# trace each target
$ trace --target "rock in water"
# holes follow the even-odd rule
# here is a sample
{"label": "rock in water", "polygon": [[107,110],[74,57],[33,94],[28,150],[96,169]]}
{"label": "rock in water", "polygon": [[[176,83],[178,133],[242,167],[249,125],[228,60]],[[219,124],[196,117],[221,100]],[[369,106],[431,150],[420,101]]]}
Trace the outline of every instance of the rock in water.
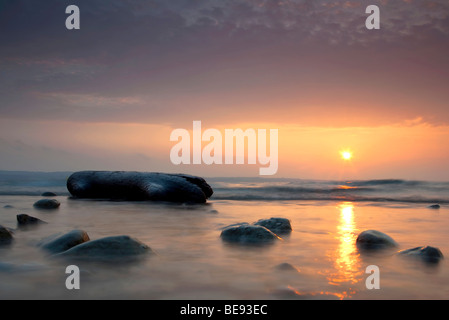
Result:
{"label": "rock in water", "polygon": [[429,246],[425,246],[421,247],[418,247],[405,250],[398,252],[398,255],[416,258],[418,258],[425,262],[432,263],[436,263],[440,261],[440,260],[444,258],[442,252],[437,248]]}
{"label": "rock in water", "polygon": [[45,192],[40,196],[47,197],[53,197],[57,196],[55,193],[51,192]]}
{"label": "rock in water", "polygon": [[18,226],[20,227],[24,227],[28,226],[41,224],[46,222],[43,221],[37,218],[30,216],[26,214],[18,214],[17,217]]}
{"label": "rock in water", "polygon": [[292,230],[292,228],[289,220],[285,218],[275,218],[273,217],[269,219],[262,219],[254,223],[254,225],[259,225],[264,227],[268,229],[274,233],[279,235],[284,234],[290,233]]}
{"label": "rock in water", "polygon": [[213,193],[212,189],[203,178],[181,174],[176,174],[117,171],[82,171],[74,173],[68,178],[67,185],[68,190],[74,197],[83,198],[121,200],[149,200],[179,202],[185,202],[204,203]]}
{"label": "rock in water", "polygon": [[39,245],[41,248],[53,254],[61,253],[74,247],[82,243],[84,243],[90,240],[88,235],[85,231],[81,230],[74,230],[55,238],[50,236],[50,239],[42,241]]}
{"label": "rock in water", "polygon": [[397,243],[389,236],[379,231],[373,230],[366,230],[359,234],[357,238],[356,243],[358,248],[363,250],[380,249],[392,248],[397,246]]}
{"label": "rock in water", "polygon": [[220,236],[223,240],[227,242],[242,243],[263,243],[272,242],[281,239],[275,234],[273,232],[262,226],[246,224],[242,224],[240,225],[235,225],[229,226],[223,229]]}
{"label": "rock in water", "polygon": [[36,202],[35,202],[33,206],[36,208],[41,209],[55,209],[59,208],[60,204],[59,201],[58,201],[54,199],[42,199]]}
{"label": "rock in water", "polygon": [[80,260],[99,261],[122,261],[139,257],[145,254],[152,253],[152,251],[148,246],[141,242],[126,235],[119,236],[112,236],[89,241],[76,246],[68,250],[53,256],[58,257],[62,257]]}
{"label": "rock in water", "polygon": [[433,209],[439,209],[440,207],[440,205],[438,204],[432,204],[434,205],[429,205],[428,208]]}
{"label": "rock in water", "polygon": [[9,244],[12,242],[13,238],[12,234],[10,230],[0,225],[0,245],[5,244]]}

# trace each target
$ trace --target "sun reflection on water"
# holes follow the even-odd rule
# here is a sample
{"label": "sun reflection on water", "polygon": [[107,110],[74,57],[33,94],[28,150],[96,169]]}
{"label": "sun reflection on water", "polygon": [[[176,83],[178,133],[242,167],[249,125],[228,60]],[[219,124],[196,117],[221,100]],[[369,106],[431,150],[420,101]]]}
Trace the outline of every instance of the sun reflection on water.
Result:
{"label": "sun reflection on water", "polygon": [[[336,238],[340,241],[337,249],[329,254],[329,258],[334,262],[335,271],[329,273],[327,277],[329,284],[337,286],[350,286],[355,284],[361,280],[360,257],[355,245],[355,241],[357,236],[354,215],[354,205],[350,202],[345,202],[338,205],[338,208],[340,212],[339,222],[337,229]],[[350,297],[353,292],[349,287],[344,290],[345,297]]]}

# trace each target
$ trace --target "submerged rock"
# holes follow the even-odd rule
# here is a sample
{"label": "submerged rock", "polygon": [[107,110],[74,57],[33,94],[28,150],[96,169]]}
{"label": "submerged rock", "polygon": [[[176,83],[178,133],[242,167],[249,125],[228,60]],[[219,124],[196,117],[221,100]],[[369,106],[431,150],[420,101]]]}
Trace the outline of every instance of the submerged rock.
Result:
{"label": "submerged rock", "polygon": [[235,225],[229,226],[223,229],[220,236],[223,240],[227,242],[242,243],[261,243],[272,242],[280,239],[278,236],[268,229],[262,226],[256,225],[251,225],[244,223],[246,224]]}
{"label": "submerged rock", "polygon": [[4,205],[3,208],[8,209],[15,208],[11,205]]}
{"label": "submerged rock", "polygon": [[40,196],[47,197],[52,197],[57,196],[55,193],[51,192],[45,192]]}
{"label": "submerged rock", "polygon": [[262,219],[254,223],[254,225],[259,225],[264,227],[268,229],[274,233],[279,235],[284,234],[290,233],[292,230],[292,228],[289,220],[285,218],[277,218],[273,217],[269,219]]}
{"label": "submerged rock", "polygon": [[424,246],[420,247],[417,247],[405,250],[398,252],[398,255],[403,256],[416,258],[420,259],[425,262],[432,263],[436,263],[443,259],[444,257],[441,251],[437,248],[429,246]]}
{"label": "submerged rock", "polygon": [[43,224],[41,223],[45,224],[46,222],[37,218],[30,216],[26,214],[18,214],[17,217],[17,222],[19,227],[24,227],[34,225]]}
{"label": "submerged rock", "polygon": [[120,236],[112,236],[89,241],[78,245],[64,252],[54,255],[54,257],[61,257],[81,260],[98,261],[108,261],[112,260],[121,262],[125,260],[137,258],[139,257],[154,252],[147,245],[126,235],[122,235]]}
{"label": "submerged rock", "polygon": [[366,230],[359,234],[356,240],[356,244],[358,248],[363,250],[382,249],[397,247],[398,245],[391,237],[386,234],[376,230]]}
{"label": "submerged rock", "polygon": [[288,272],[293,272],[298,273],[300,272],[296,267],[289,263],[288,263],[284,262],[286,263],[281,263],[275,266],[275,269],[279,271]]}
{"label": "submerged rock", "polygon": [[204,203],[213,193],[212,189],[203,178],[182,174],[176,174],[117,171],[84,171],[74,173],[68,178],[67,187],[72,196],[79,198],[126,200],[149,200],[179,202],[187,202]]}
{"label": "submerged rock", "polygon": [[43,209],[54,209],[59,208],[60,204],[59,201],[58,201],[54,199],[42,199],[35,202],[33,206],[36,208]]}
{"label": "submerged rock", "polygon": [[53,254],[61,253],[74,247],[82,243],[84,243],[90,240],[88,235],[85,231],[81,230],[73,230],[69,232],[60,236],[54,237],[54,236],[46,239],[42,241],[39,245],[41,248]]}
{"label": "submerged rock", "polygon": [[0,245],[4,244],[8,244],[12,242],[13,238],[12,232],[7,228],[4,227],[0,225]]}

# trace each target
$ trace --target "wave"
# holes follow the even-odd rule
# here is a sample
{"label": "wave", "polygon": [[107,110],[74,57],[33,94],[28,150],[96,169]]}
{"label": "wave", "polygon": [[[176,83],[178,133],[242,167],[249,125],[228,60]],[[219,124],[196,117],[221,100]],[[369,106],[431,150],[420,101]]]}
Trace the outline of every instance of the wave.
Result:
{"label": "wave", "polygon": [[264,201],[312,200],[353,201],[386,202],[425,203],[438,203],[442,204],[449,203],[449,182],[437,182],[417,181],[394,179],[382,179],[380,180],[338,181],[300,180],[283,182],[279,181],[272,184],[266,182],[258,184],[254,184],[249,187],[242,186],[230,187],[230,185],[220,184],[214,188],[214,196],[210,199],[221,200]]}
{"label": "wave", "polygon": [[293,196],[289,195],[281,196],[260,195],[242,194],[239,195],[235,194],[230,195],[222,194],[214,194],[211,198],[211,200],[224,200],[247,201],[323,201],[336,201],[359,202],[391,202],[414,203],[443,204],[449,204],[449,199],[420,197],[374,197],[350,196],[346,195],[338,196],[309,196],[299,195]]}
{"label": "wave", "polygon": [[[332,180],[307,180],[283,178],[267,178],[255,177],[245,178],[225,177],[205,178],[214,190],[211,200],[262,201],[314,200],[345,201],[395,202],[416,203],[437,203],[444,204],[449,203],[449,182],[436,182],[395,179],[349,180],[336,181]],[[0,196],[39,196],[46,191],[51,191],[60,196],[71,196],[66,187],[66,181],[70,173],[64,172],[43,173],[39,172],[10,172],[0,171]]]}

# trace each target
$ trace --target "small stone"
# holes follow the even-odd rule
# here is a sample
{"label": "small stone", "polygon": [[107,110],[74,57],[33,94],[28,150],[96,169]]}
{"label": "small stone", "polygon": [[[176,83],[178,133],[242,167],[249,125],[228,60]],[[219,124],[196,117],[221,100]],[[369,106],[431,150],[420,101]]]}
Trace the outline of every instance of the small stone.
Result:
{"label": "small stone", "polygon": [[433,209],[439,209],[440,207],[440,205],[438,204],[435,204],[428,206],[428,208]]}
{"label": "small stone", "polygon": [[18,214],[17,217],[18,226],[21,227],[27,226],[40,224],[42,223],[46,223],[46,222],[34,217],[30,216],[26,214]]}
{"label": "small stone", "polygon": [[40,196],[47,197],[53,197],[57,196],[55,193],[51,192],[45,192]]}
{"label": "small stone", "polygon": [[59,207],[60,205],[59,201],[58,201],[54,199],[42,199],[36,202],[35,202],[33,206],[36,208],[43,209],[55,209]]}
{"label": "small stone", "polygon": [[397,247],[397,243],[389,236],[379,231],[375,230],[366,230],[359,234],[357,238],[356,243],[358,248],[363,250],[382,249]]}
{"label": "small stone", "polygon": [[0,225],[0,245],[4,244],[8,244],[12,242],[13,238],[11,231],[7,228],[4,227]]}
{"label": "small stone", "polygon": [[90,240],[88,235],[85,231],[81,230],[73,230],[55,238],[54,236],[44,240],[39,244],[41,248],[53,254],[61,253],[74,247],[78,245],[86,242]]}
{"label": "small stone", "polygon": [[15,208],[11,205],[4,205],[3,208],[8,209]]}
{"label": "small stone", "polygon": [[227,242],[248,243],[261,243],[272,242],[280,239],[278,236],[268,229],[262,226],[246,224],[235,225],[229,226],[223,229],[220,235],[222,239]]}
{"label": "small stone", "polygon": [[146,254],[154,252],[147,245],[126,235],[119,236],[112,236],[89,241],[76,246],[68,250],[53,256],[56,257],[62,257],[80,260],[97,261],[117,261],[124,262],[127,260],[133,260]]}
{"label": "small stone", "polygon": [[292,230],[291,224],[290,223],[290,219],[273,217],[269,219],[262,219],[254,223],[254,225],[259,225],[264,227],[276,234],[286,234],[291,232]]}
{"label": "small stone", "polygon": [[439,248],[428,246],[423,246],[421,247],[417,247],[405,250],[398,252],[398,255],[411,257],[418,258],[425,262],[432,263],[436,263],[443,259],[444,257],[442,253]]}
{"label": "small stone", "polygon": [[289,263],[281,263],[275,266],[275,268],[276,270],[290,272],[294,272],[299,273],[300,271],[296,267]]}

